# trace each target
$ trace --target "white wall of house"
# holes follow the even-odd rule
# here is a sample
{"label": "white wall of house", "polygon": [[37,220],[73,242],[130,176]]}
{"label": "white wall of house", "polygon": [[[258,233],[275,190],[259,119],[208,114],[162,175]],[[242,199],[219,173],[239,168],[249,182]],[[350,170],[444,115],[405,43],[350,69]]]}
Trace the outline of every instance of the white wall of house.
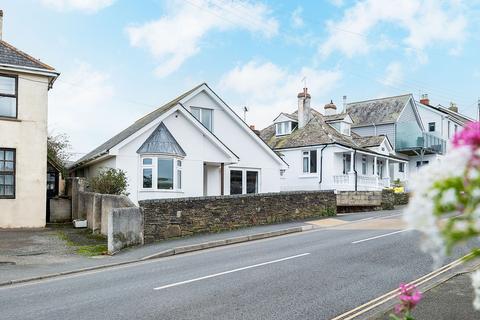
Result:
{"label": "white wall of house", "polygon": [[[31,227],[44,227],[46,222],[46,181],[47,159],[47,120],[48,98],[48,81],[46,77],[27,74],[21,74],[18,78],[18,118],[12,121],[0,119],[0,148],[15,148],[16,155],[15,199],[0,199],[0,228]],[[5,74],[9,72],[0,71]]]}
{"label": "white wall of house", "polygon": [[[181,103],[189,112],[193,106],[213,110],[213,133],[221,142],[219,142],[199,129],[199,124],[181,109],[169,115],[165,114],[148,125],[148,129],[121,144],[110,152],[115,155],[115,160],[104,161],[87,167],[88,177],[97,172],[102,167],[114,167],[126,171],[129,185],[127,191],[134,202],[146,199],[151,199],[213,195],[221,195],[221,163],[225,163],[224,170],[224,194],[230,194],[230,169],[258,172],[258,193],[280,192],[280,171],[282,164],[271,154],[259,144],[258,137],[252,136],[249,128],[244,127],[232,118],[214,98],[203,91]],[[142,157],[156,157],[156,155],[138,155],[137,151],[156,128],[162,121],[187,155],[181,159],[182,187],[177,189],[176,169],[178,169],[176,163],[174,169],[174,190],[159,190],[155,188],[143,188]],[[236,155],[240,158],[232,163],[232,158],[220,147],[222,143]],[[156,171],[156,164],[154,163],[151,170]]]}

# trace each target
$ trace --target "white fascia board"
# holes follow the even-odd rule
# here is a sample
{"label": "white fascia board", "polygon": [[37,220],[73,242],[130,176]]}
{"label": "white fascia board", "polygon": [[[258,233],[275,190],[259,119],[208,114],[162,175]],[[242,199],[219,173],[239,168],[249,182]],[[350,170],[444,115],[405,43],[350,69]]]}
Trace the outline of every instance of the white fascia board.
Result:
{"label": "white fascia board", "polygon": [[1,63],[0,65],[0,69],[2,70],[19,72],[24,73],[28,73],[50,77],[57,78],[60,74],[60,73],[54,70],[49,70],[38,68],[30,67],[26,67],[8,64]]}
{"label": "white fascia board", "polygon": [[222,100],[208,85],[204,84],[187,96],[183,98],[180,102],[182,104],[189,100],[204,90],[219,106],[221,106],[228,115],[248,134],[252,137],[254,141],[258,144],[268,153],[284,168],[288,168],[288,164],[279,156],[258,136],[250,129],[250,127]]}
{"label": "white fascia board", "polygon": [[239,160],[237,156],[233,152],[227,148],[207,129],[202,125],[184,108],[179,104],[162,114],[156,119],[151,122],[110,149],[109,152],[110,155],[118,155],[120,149],[124,146],[132,141],[145,132],[157,126],[165,119],[169,116],[176,112],[180,112],[193,124],[213,143],[223,151],[228,157],[231,163],[237,163]]}

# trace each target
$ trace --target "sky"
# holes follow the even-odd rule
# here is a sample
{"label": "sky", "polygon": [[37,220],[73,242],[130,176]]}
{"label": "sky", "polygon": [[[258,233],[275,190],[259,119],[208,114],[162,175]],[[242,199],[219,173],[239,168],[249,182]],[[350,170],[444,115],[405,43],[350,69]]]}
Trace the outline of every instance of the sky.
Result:
{"label": "sky", "polygon": [[336,0],[289,1],[207,0],[0,0],[0,8],[4,10],[3,39],[57,69],[61,74],[49,93],[49,133],[53,135],[65,133],[70,137],[74,159],[79,158],[141,117],[196,85],[205,82],[233,109],[243,117],[242,107],[248,106],[247,122],[261,128],[267,127],[280,112],[294,112],[298,95],[305,82],[312,97],[312,106],[320,111],[331,99],[341,109],[344,94],[349,102],[410,93],[416,98],[425,92],[433,105],[456,103],[462,113],[476,118],[477,102],[480,97],[480,0],[364,0],[358,1]]}

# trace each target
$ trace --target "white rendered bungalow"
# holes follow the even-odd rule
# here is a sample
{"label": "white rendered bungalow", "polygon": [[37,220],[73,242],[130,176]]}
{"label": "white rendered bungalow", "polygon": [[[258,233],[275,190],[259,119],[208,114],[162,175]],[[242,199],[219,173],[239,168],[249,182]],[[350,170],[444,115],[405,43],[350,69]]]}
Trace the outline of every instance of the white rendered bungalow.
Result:
{"label": "white rendered bungalow", "polygon": [[[408,159],[396,157],[391,142],[386,135],[362,136],[354,133],[351,129],[353,122],[349,114],[345,113],[336,114],[336,106],[332,103],[325,105],[323,115],[310,107],[310,95],[305,88],[298,96],[298,110],[291,114],[282,113],[275,119],[273,124],[261,131],[261,137],[268,145],[278,152],[289,166],[288,170],[282,171],[281,184],[281,190],[376,190],[391,186],[391,182],[395,179],[406,180]],[[401,172],[394,172],[394,164],[402,168]]]}
{"label": "white rendered bungalow", "polygon": [[91,177],[98,173],[102,168],[116,168],[124,170],[127,174],[129,186],[127,191],[134,202],[146,199],[209,196],[274,192],[280,191],[280,172],[289,166],[245,123],[232,110],[207,84],[203,83],[143,117],[129,127],[77,161],[71,168],[76,176]]}

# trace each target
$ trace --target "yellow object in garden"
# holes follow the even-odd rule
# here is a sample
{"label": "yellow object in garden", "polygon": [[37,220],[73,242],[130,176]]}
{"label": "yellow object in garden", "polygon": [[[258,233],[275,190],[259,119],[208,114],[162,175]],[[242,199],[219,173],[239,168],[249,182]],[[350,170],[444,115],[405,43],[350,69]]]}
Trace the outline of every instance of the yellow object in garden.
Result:
{"label": "yellow object in garden", "polygon": [[403,193],[404,191],[404,187],[402,186],[398,187],[393,188],[395,194],[396,193]]}

